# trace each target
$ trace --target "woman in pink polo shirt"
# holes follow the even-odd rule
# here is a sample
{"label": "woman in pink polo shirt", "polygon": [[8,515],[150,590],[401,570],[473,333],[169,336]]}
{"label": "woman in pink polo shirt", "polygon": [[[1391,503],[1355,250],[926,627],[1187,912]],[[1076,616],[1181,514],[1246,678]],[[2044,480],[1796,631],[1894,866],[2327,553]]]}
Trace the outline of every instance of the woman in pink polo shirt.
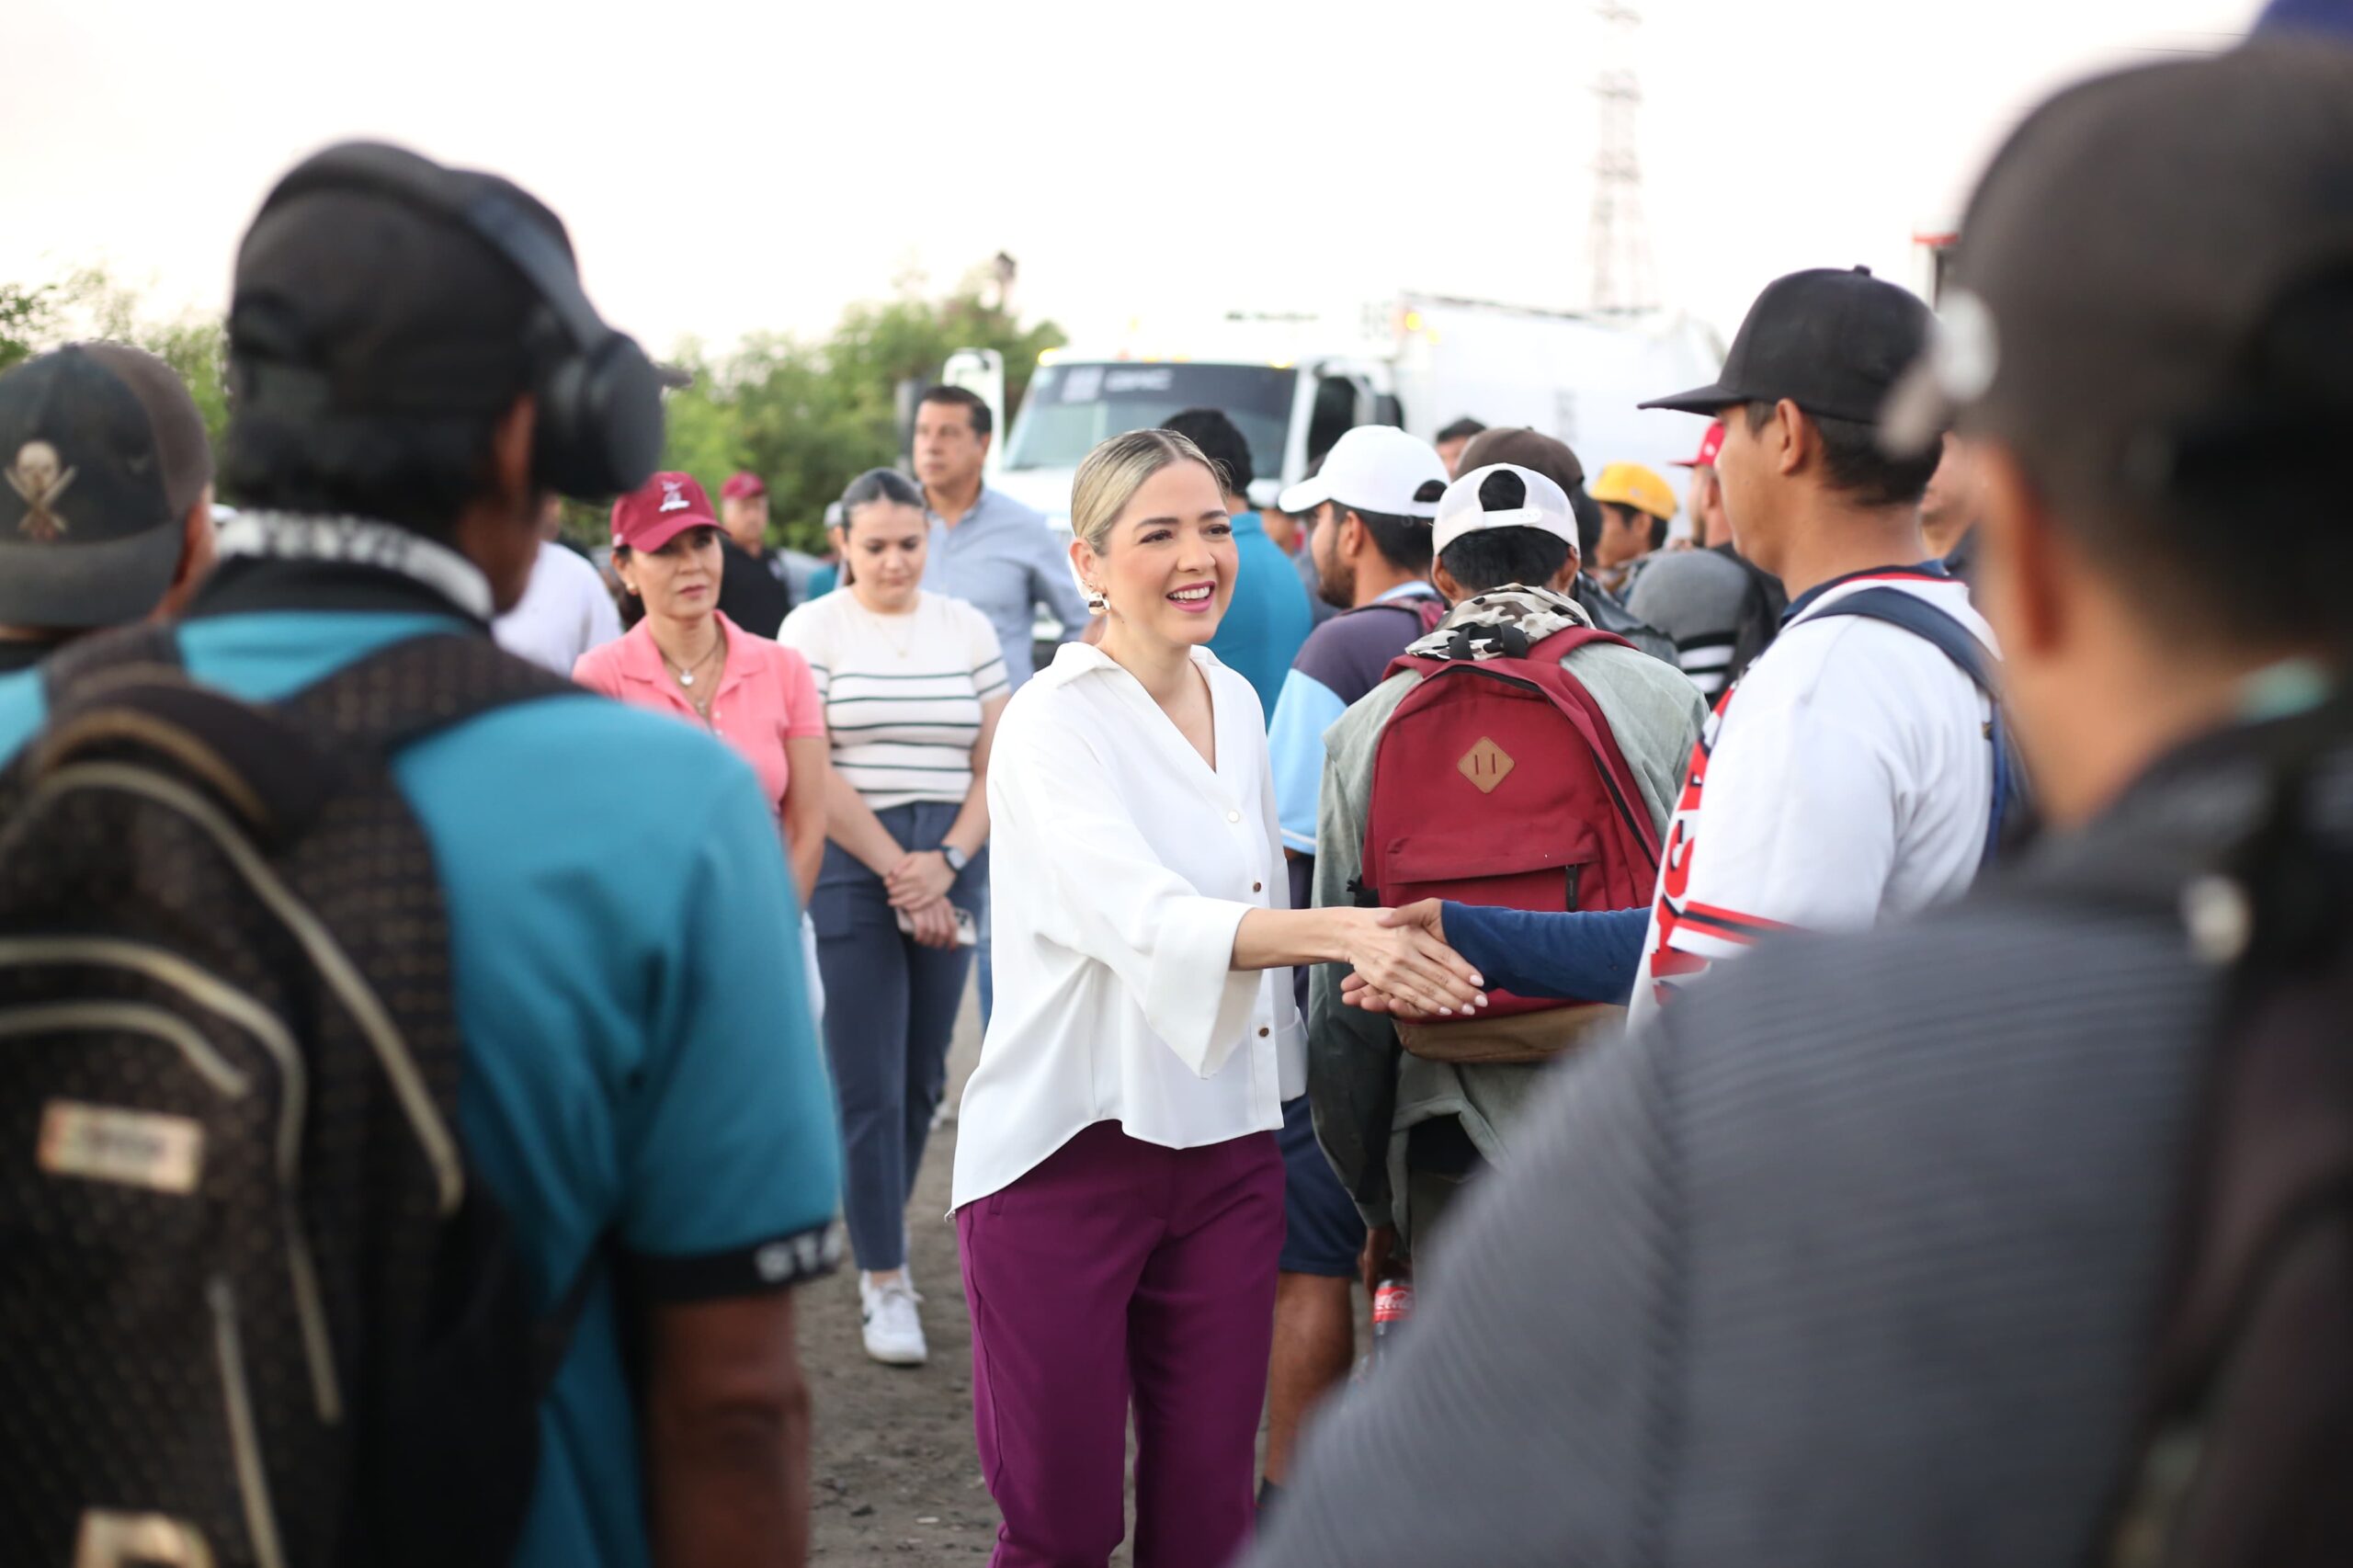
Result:
{"label": "woman in pink polo shirt", "polygon": [[616,504],[611,516],[615,568],[628,591],[642,602],[645,615],[628,634],[582,655],[572,673],[579,684],[627,702],[673,713],[722,737],[751,764],[778,815],[800,898],[808,904],[826,844],[825,779],[829,767],[824,715],[805,658],[790,649],[743,631],[716,608],[723,564],[716,517],[702,487],[688,474],[664,472]]}

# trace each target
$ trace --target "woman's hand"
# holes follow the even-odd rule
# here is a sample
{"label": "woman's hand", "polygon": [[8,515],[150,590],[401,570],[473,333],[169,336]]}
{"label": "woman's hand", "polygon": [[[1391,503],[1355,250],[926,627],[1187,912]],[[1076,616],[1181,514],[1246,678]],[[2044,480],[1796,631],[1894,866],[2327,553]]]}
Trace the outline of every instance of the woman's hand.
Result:
{"label": "woman's hand", "polygon": [[907,912],[915,939],[924,947],[945,950],[953,949],[959,945],[959,929],[956,906],[943,897]]}
{"label": "woman's hand", "polygon": [[1370,985],[1360,974],[1351,973],[1343,980],[1341,997],[1342,1004],[1372,1014],[1389,1017],[1403,1022],[1427,1022],[1433,1016]]}
{"label": "woman's hand", "polygon": [[1343,958],[1371,988],[1418,1010],[1443,1017],[1469,1014],[1486,1004],[1482,975],[1430,930],[1430,921],[1409,911],[1336,909],[1327,912],[1341,921]]}
{"label": "woman's hand", "polygon": [[956,881],[956,875],[941,851],[934,850],[909,854],[891,871],[886,881],[892,906],[911,911],[944,899]]}

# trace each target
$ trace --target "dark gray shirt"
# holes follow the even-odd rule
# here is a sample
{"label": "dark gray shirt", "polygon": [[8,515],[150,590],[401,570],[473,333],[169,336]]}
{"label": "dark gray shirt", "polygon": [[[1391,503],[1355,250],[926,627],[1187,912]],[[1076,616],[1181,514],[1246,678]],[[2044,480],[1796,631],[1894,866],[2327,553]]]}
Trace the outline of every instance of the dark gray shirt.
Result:
{"label": "dark gray shirt", "polygon": [[1665,1564],[2037,1568],[2078,1563],[2099,1529],[2131,1435],[2216,973],[2195,957],[2167,900],[2117,906],[2052,891],[2128,863],[2191,858],[2256,809],[2255,773],[2243,759],[2154,775],[2106,819],[1943,911],[1859,937],[1791,938],[1709,979],[1642,1032],[1568,1064],[1521,1123],[1514,1164],[1472,1195],[1430,1261],[1401,1356],[1316,1426],[1252,1568]]}

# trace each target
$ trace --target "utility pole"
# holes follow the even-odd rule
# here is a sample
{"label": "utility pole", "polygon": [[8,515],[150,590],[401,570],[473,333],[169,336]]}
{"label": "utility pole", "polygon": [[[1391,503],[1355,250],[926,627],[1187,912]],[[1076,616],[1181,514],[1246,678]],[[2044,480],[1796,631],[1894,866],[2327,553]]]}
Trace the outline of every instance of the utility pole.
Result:
{"label": "utility pole", "polygon": [[1635,39],[1642,20],[1632,0],[1601,0],[1593,10],[1603,28],[1601,66],[1593,86],[1598,108],[1598,131],[1589,233],[1590,308],[1599,312],[1632,312],[1655,306],[1655,278],[1643,201],[1638,119],[1642,97],[1635,60]]}

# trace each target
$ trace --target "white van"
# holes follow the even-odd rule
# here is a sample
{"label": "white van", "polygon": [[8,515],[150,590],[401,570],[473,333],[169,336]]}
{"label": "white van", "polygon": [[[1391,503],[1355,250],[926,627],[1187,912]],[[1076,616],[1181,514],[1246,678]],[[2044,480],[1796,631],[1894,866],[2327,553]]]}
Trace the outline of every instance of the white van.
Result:
{"label": "white van", "polygon": [[1348,427],[1367,424],[1396,424],[1425,438],[1466,415],[1490,426],[1529,426],[1568,442],[1592,472],[1611,460],[1643,461],[1679,484],[1684,472],[1668,465],[1696,449],[1706,422],[1686,415],[1636,410],[1637,402],[1711,381],[1722,364],[1721,341],[1703,324],[1674,312],[1585,315],[1409,294],[1336,320],[1324,315],[1230,316],[1190,332],[1042,355],[990,482],[1067,528],[1070,485],[1076,463],[1103,438],[1157,425],[1188,407],[1214,406],[1232,417],[1249,443],[1257,476],[1250,499],[1263,506],[1308,471]]}

